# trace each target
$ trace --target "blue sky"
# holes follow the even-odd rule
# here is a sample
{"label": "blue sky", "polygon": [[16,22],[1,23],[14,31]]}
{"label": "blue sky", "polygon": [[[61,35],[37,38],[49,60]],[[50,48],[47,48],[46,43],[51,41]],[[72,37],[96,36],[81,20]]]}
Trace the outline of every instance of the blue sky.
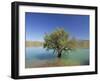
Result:
{"label": "blue sky", "polygon": [[76,39],[83,40],[88,40],[89,38],[89,16],[87,15],[78,15],[62,14],[58,14],[42,13],[36,13],[26,12],[25,14],[25,18],[26,38],[27,41],[43,41],[43,36],[44,38],[45,33],[49,33],[54,31],[55,29],[60,27],[64,29],[65,31],[69,33],[70,37],[75,37]]}

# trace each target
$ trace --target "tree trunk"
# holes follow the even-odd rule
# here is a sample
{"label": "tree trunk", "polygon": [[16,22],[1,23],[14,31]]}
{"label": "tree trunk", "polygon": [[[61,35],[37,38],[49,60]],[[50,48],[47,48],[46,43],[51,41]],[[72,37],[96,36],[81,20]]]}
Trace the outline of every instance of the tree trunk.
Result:
{"label": "tree trunk", "polygon": [[58,58],[61,58],[61,52],[58,53]]}

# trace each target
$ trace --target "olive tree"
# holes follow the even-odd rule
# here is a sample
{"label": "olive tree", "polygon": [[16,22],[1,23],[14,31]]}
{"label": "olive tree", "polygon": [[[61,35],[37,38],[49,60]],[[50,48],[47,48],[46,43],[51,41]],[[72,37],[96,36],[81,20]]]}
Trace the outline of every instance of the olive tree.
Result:
{"label": "olive tree", "polygon": [[65,32],[63,28],[58,28],[53,32],[48,34],[46,33],[44,37],[44,42],[45,40],[44,44],[44,48],[46,48],[48,50],[53,49],[55,54],[56,52],[58,56],[58,58],[61,58],[62,52],[63,51],[68,51],[73,49],[74,47],[75,49],[75,44],[74,40],[69,39],[69,36],[67,32]]}

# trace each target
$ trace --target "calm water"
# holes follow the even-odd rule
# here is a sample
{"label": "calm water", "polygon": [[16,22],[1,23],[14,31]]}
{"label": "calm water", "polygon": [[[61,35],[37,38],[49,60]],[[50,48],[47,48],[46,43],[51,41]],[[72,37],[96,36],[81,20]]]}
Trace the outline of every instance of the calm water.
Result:
{"label": "calm water", "polygon": [[43,67],[48,67],[63,66],[74,66],[85,65],[89,65],[89,49],[77,49],[68,53],[69,52],[64,52],[63,51],[62,56],[59,60],[59,58],[57,58],[57,54],[53,54],[53,50],[47,51],[45,51],[47,50],[41,47],[26,47],[25,63],[25,65],[26,68]]}

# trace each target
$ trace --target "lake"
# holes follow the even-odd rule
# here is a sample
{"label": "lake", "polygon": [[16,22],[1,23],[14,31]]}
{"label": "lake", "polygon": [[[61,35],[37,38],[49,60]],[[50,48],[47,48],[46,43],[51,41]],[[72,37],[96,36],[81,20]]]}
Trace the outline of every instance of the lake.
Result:
{"label": "lake", "polygon": [[76,49],[72,51],[68,52],[66,52],[66,51],[62,53],[62,57],[60,58],[57,57],[57,54],[53,54],[53,50],[48,51],[45,49],[41,47],[26,47],[25,60],[25,68],[30,68],[45,67],[52,67],[67,66],[78,66],[85,65],[89,65],[89,49]]}

